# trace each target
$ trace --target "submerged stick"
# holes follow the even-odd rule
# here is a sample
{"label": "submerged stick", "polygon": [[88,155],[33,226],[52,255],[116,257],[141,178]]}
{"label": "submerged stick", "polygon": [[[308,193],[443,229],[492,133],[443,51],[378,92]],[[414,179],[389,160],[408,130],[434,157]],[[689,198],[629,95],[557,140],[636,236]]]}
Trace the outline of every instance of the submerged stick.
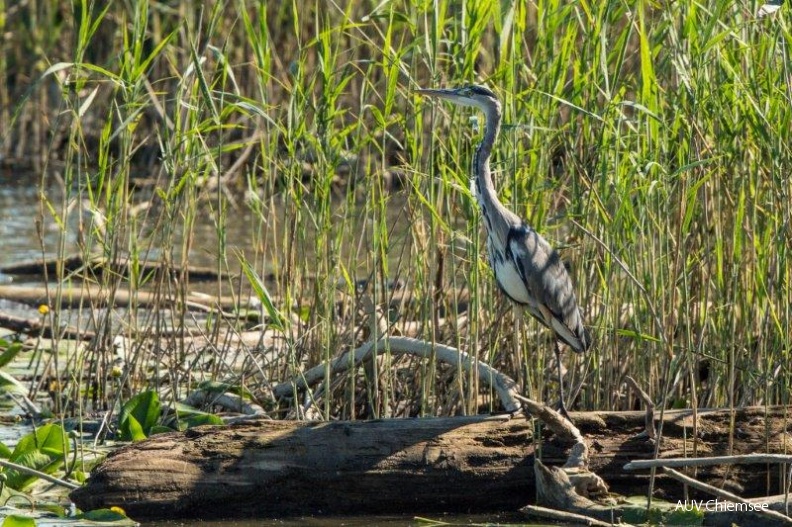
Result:
{"label": "submerged stick", "polygon": [[[567,524],[582,525],[596,527],[610,527],[614,524],[588,516],[571,512],[564,511],[533,505],[528,505],[519,510],[524,514],[535,517],[560,522]],[[618,524],[623,527],[629,527],[627,524],[622,523]]]}

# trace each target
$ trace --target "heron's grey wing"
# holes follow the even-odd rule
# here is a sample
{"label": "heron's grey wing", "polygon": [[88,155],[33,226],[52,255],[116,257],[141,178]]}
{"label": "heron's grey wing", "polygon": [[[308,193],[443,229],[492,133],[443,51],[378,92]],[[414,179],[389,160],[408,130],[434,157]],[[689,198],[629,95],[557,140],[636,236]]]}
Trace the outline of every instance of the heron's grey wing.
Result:
{"label": "heron's grey wing", "polygon": [[578,352],[584,351],[589,347],[590,339],[584,327],[571,280],[556,251],[535,231],[525,225],[510,230],[507,240],[507,255],[511,257],[530,293],[537,304],[532,311],[533,316],[541,315],[540,321],[555,331],[559,338]]}

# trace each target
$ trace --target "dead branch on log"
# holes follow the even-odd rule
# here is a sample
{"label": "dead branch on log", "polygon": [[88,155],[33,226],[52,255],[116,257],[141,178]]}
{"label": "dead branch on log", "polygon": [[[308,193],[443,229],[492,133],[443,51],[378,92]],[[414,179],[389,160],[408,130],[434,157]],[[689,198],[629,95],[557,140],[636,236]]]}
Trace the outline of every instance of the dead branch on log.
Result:
{"label": "dead branch on log", "polygon": [[[482,361],[475,361],[466,353],[453,347],[431,343],[407,337],[386,337],[375,341],[370,341],[357,349],[346,353],[327,364],[321,364],[309,370],[293,381],[276,386],[273,391],[276,397],[290,395],[297,389],[305,389],[333,374],[347,370],[370,358],[380,346],[388,345],[391,355],[409,354],[425,358],[433,356],[439,361],[453,365],[468,371],[474,369],[482,381],[495,389],[508,412],[515,412],[519,407],[519,400],[527,411],[544,422],[556,435],[565,440],[571,440],[574,444],[564,466],[566,480],[570,485],[562,490],[573,496],[601,496],[607,494],[607,486],[603,480],[588,469],[588,445],[579,430],[559,413],[540,403],[520,395],[513,380]],[[386,329],[375,314],[372,322],[380,333]],[[537,478],[537,485],[541,484]]]}
{"label": "dead branch on log", "polygon": [[[574,484],[567,490],[588,498],[594,496],[600,497],[606,495],[608,490],[607,484],[596,474],[589,470],[589,449],[588,444],[576,426],[565,418],[559,413],[542,404],[520,395],[516,396],[530,413],[541,420],[559,437],[566,440],[571,440],[574,444],[562,469],[566,474],[568,480]],[[539,478],[536,486],[540,485]]]}
{"label": "dead branch on log", "polygon": [[582,443],[583,439],[582,435],[578,429],[573,423],[567,420],[558,412],[541,403],[532,400],[517,393],[515,397],[523,403],[525,409],[532,415],[543,421],[551,430],[562,438],[577,443]]}
{"label": "dead branch on log", "polygon": [[662,468],[677,467],[708,466],[724,464],[760,464],[783,463],[792,463],[792,455],[772,454],[745,454],[747,455],[725,456],[721,456],[702,458],[673,458],[646,460],[637,460],[626,464],[623,468],[626,470],[636,470],[655,467],[664,467]]}
{"label": "dead branch on log", "polygon": [[320,364],[310,369],[293,380],[279,384],[273,390],[273,394],[278,398],[291,396],[295,391],[302,391],[322,381],[327,373],[334,374],[343,372],[355,367],[372,356],[376,352],[388,348],[393,355],[407,354],[427,358],[434,354],[438,361],[453,365],[468,371],[475,369],[480,379],[495,390],[507,412],[517,412],[520,408],[516,395],[519,395],[514,381],[483,362],[473,358],[468,354],[455,348],[441,344],[434,344],[408,337],[385,337],[375,342],[371,341],[332,360],[327,364]]}
{"label": "dead branch on log", "polygon": [[[537,504],[546,509],[548,508],[559,511],[565,511],[574,515],[610,525],[616,515],[611,507],[601,505],[589,499],[587,495],[580,492],[580,482],[573,482],[565,469],[545,466],[541,461],[535,459],[534,466],[537,494]],[[594,474],[591,474],[594,486],[604,482]],[[600,495],[607,495],[607,487],[597,489]],[[527,514],[533,512],[531,507],[525,507],[520,510]]]}
{"label": "dead branch on log", "polygon": [[[586,496],[576,491],[576,485],[571,481],[567,472],[559,467],[547,467],[540,460],[535,460],[534,466],[537,488],[537,503],[547,507],[551,507],[558,510],[565,510],[575,512],[586,511],[597,505]],[[601,490],[607,493],[607,488]]]}
{"label": "dead branch on log", "polygon": [[651,398],[638,384],[631,376],[626,376],[625,380],[630,387],[635,391],[638,396],[643,402],[646,408],[645,432],[635,437],[647,437],[652,440],[656,440],[656,432],[654,424],[654,411],[655,405]]}
{"label": "dead branch on log", "polygon": [[[527,515],[550,518],[546,511],[551,510],[568,511],[572,515],[564,521],[581,521],[575,518],[588,518],[594,521],[611,522],[620,521],[625,510],[619,505],[604,506],[590,500],[574,491],[574,485],[564,470],[556,467],[547,467],[537,460],[534,465],[537,490],[537,501],[542,507],[527,506],[520,510]],[[709,493],[725,500],[729,503],[742,505],[740,510],[723,506],[723,510],[705,511],[704,525],[717,526],[745,525],[747,520],[751,526],[774,527],[792,525],[792,518],[762,505],[767,499],[749,500],[684,475],[672,469],[665,467],[663,472],[697,490]]]}

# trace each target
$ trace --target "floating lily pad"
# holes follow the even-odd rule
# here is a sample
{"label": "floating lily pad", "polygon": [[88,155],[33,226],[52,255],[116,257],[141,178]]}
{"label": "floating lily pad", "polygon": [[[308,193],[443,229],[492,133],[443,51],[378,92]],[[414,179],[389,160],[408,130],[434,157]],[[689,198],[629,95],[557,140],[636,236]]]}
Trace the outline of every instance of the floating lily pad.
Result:
{"label": "floating lily pad", "polygon": [[79,514],[71,517],[53,513],[45,510],[31,510],[5,506],[0,508],[0,527],[136,527],[140,525],[126,516],[121,509],[115,508],[97,510]]}

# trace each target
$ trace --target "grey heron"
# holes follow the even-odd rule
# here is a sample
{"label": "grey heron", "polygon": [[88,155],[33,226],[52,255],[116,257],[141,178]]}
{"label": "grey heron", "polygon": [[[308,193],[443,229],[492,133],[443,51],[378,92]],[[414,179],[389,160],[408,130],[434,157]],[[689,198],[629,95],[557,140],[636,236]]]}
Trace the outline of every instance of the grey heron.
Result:
{"label": "grey heron", "polygon": [[565,406],[559,340],[578,353],[585,352],[591,346],[591,337],[584,326],[571,279],[558,254],[540,234],[501,203],[494,188],[490,164],[491,153],[500,130],[502,119],[501,103],[490,89],[477,85],[468,85],[455,89],[419,89],[415,91],[421,95],[445,100],[458,105],[476,108],[485,114],[485,129],[483,139],[476,148],[473,160],[471,186],[479,205],[486,230],[488,259],[500,290],[512,301],[521,307],[555,334],[554,349],[557,363],[561,413],[569,419]]}

